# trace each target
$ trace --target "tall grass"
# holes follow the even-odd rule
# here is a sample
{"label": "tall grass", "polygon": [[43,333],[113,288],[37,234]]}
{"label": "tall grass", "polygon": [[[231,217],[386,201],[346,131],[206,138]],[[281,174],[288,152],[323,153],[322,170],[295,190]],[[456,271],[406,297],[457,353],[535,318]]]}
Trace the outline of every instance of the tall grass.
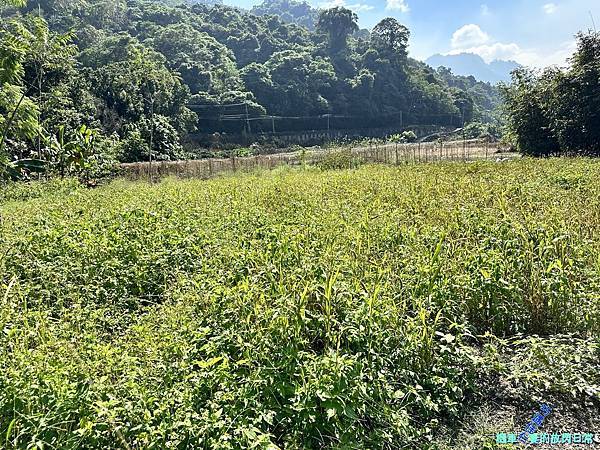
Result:
{"label": "tall grass", "polygon": [[[155,185],[119,181],[94,190],[74,189],[67,195],[50,194],[2,205],[0,252],[0,436],[5,448],[427,448],[441,422],[455,419],[481,395],[479,380],[491,369],[484,350],[491,336],[509,340],[524,334],[552,335],[569,333],[573,340],[595,340],[600,330],[600,194],[600,164],[594,161],[526,160],[507,163],[443,164],[330,171],[312,169],[190,181],[167,180]],[[563,377],[557,389],[562,392],[580,372]],[[598,397],[582,383],[579,394]],[[585,353],[592,371],[596,352]],[[588,372],[587,378],[592,385],[598,372]]]}

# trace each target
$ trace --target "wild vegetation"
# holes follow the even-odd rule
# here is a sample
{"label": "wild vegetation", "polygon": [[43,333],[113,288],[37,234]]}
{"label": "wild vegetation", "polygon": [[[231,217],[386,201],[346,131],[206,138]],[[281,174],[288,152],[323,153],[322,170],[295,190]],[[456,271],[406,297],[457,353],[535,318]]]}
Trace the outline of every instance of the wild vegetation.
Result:
{"label": "wild vegetation", "polygon": [[494,428],[468,425],[466,414],[491,403],[494,412],[515,404],[528,416],[541,400],[574,412],[569,426],[593,430],[580,414],[600,407],[600,265],[600,163],[592,160],[524,160],[503,162],[417,164],[398,167],[364,166],[348,170],[296,169],[199,181],[167,180],[156,185],[118,181],[90,191],[69,180],[13,185],[0,195],[0,433],[4,448],[181,448],[390,449],[495,448],[490,430],[523,424],[492,418]]}
{"label": "wild vegetation", "polygon": [[[371,30],[359,30],[355,13],[342,7],[318,11],[293,0],[270,0],[248,11],[207,2],[120,0],[0,0],[0,374],[0,447],[8,449],[462,449],[496,449],[492,433],[522,429],[538,402],[551,403],[556,412],[547,423],[564,431],[600,429],[600,419],[588,412],[600,410],[600,163],[592,159],[522,159],[506,162],[430,162],[431,153],[398,156],[398,147],[418,137],[400,125],[452,125],[456,135],[444,131],[435,138],[503,137],[524,155],[599,155],[600,33],[581,33],[569,68],[515,72],[513,83],[500,89],[408,58],[409,30],[395,19],[385,18]],[[211,159],[191,165],[197,175],[207,166],[213,180],[154,179],[155,183],[114,180],[98,186],[95,179],[112,173],[117,163],[147,161],[150,174],[152,161],[202,157],[208,153],[188,144],[194,132],[273,132],[276,126],[300,130],[314,119],[338,127],[396,127],[377,161],[394,161],[398,166],[369,165],[348,147],[309,159],[307,150],[298,151],[298,167],[217,177]],[[254,145],[218,155],[236,172],[256,149]],[[445,155],[441,139],[430,148]],[[466,141],[461,150],[454,159],[466,159]],[[496,114],[502,91],[504,116]]]}
{"label": "wild vegetation", "polygon": [[[325,126],[325,120],[330,120],[332,127],[351,129],[355,128],[429,124],[456,125],[473,121],[494,121],[489,112],[499,103],[496,88],[465,77],[454,77],[446,71],[439,73],[406,55],[410,31],[394,19],[385,19],[370,32],[358,31],[356,14],[344,8],[309,12],[316,20],[310,29],[265,13],[298,6],[270,3],[251,12],[221,5],[185,4],[116,0],[68,1],[32,0],[24,4],[0,4],[0,159],[5,174],[18,175],[29,169],[90,176],[104,173],[116,162],[167,160],[201,156],[199,149],[184,145],[193,131],[239,133],[243,131],[302,130]],[[250,121],[264,116],[270,119]],[[276,124],[270,117],[279,116]]]}
{"label": "wild vegetation", "polygon": [[540,73],[529,69],[520,69],[513,74],[513,83],[503,89],[509,137],[523,154],[535,156],[566,155],[581,155],[596,156],[600,155],[600,32],[590,31],[586,33],[579,33],[577,50],[571,59],[568,68],[551,67]]}

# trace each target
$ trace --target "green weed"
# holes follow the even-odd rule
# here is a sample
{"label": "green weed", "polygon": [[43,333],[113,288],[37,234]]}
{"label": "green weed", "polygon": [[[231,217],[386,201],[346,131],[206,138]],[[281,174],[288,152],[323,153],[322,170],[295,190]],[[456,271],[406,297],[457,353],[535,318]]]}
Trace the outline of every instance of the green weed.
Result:
{"label": "green weed", "polygon": [[[315,448],[434,448],[436,430],[463,417],[486,393],[480,380],[493,376],[509,377],[541,397],[548,394],[579,396],[587,402],[598,402],[598,357],[600,270],[600,164],[585,159],[565,166],[558,160],[479,163],[476,171],[451,163],[392,167],[364,166],[351,171],[307,169],[247,174],[207,180],[166,180],[156,185],[118,181],[92,190],[76,189],[20,194],[1,204],[0,259],[0,440],[5,448],[216,448]],[[579,360],[588,369],[557,369]],[[561,179],[577,180],[578,189],[565,189]],[[586,345],[572,353],[569,341]]]}

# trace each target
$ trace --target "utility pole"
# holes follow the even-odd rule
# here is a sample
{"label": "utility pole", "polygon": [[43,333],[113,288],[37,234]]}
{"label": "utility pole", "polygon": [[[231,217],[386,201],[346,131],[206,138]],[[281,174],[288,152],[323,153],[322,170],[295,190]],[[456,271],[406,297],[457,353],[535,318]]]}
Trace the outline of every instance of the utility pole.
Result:
{"label": "utility pole", "polygon": [[154,96],[153,94],[151,101],[151,116],[150,131],[149,154],[149,180],[151,184],[152,182],[152,150],[153,144],[154,122]]}
{"label": "utility pole", "polygon": [[246,121],[248,132],[248,134],[251,134],[251,130],[249,116],[248,105],[245,101],[245,107]]}
{"label": "utility pole", "polygon": [[154,112],[155,94],[155,90],[154,79],[151,79],[148,88],[149,93],[150,97],[149,99],[150,107],[150,128],[149,151],[149,156],[148,154],[149,161],[149,165],[148,169],[149,175],[149,181],[151,184],[153,180],[152,171],[152,154],[153,146],[154,124]]}
{"label": "utility pole", "polygon": [[465,116],[464,107],[465,106],[461,107],[462,117],[462,125],[463,145],[463,160],[467,161],[466,160],[466,142],[465,123]]}

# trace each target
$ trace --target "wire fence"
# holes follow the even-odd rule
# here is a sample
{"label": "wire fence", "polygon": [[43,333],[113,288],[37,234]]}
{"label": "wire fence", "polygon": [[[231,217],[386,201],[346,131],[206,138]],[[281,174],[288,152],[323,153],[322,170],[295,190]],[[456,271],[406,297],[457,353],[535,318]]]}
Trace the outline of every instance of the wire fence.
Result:
{"label": "wire fence", "polygon": [[502,160],[518,157],[518,154],[513,153],[499,143],[485,140],[463,140],[457,141],[404,144],[396,143],[375,143],[326,149],[309,149],[298,151],[244,157],[210,158],[196,160],[145,162],[121,164],[122,175],[130,179],[145,179],[155,180],[165,177],[174,176],[182,178],[209,178],[228,172],[250,172],[257,169],[273,169],[280,166],[317,165],[342,152],[357,163],[379,163],[396,165],[434,162],[439,161],[454,161],[461,162],[479,160]]}

